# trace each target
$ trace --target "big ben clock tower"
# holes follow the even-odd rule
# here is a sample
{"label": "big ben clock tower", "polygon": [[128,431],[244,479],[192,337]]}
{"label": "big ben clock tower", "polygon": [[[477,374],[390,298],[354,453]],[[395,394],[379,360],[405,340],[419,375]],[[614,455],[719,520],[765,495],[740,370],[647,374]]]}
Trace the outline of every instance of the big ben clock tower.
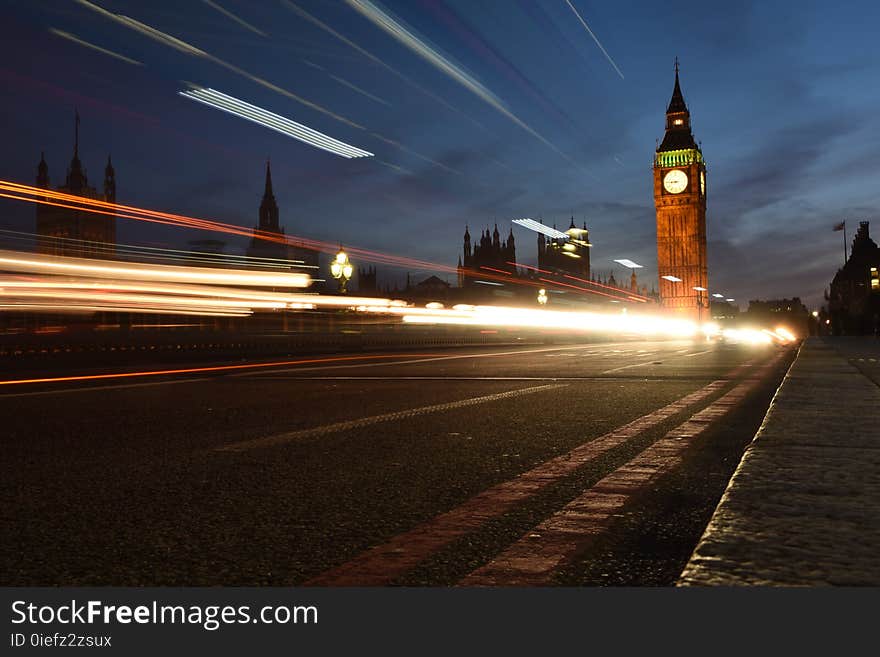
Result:
{"label": "big ben clock tower", "polygon": [[653,165],[657,236],[659,287],[661,306],[685,318],[701,321],[709,319],[706,222],[706,168],[702,153],[691,132],[690,115],[680,89],[678,63],[676,58],[674,90],[666,114],[666,131],[662,142],[657,149]]}

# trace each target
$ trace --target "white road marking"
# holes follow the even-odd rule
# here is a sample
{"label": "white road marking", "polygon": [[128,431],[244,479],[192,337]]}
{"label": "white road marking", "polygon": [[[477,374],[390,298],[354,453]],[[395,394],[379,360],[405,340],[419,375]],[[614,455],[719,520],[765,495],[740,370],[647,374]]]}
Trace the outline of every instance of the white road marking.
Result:
{"label": "white road marking", "polygon": [[[230,377],[258,376],[262,374],[325,370],[389,366],[432,362],[448,360],[482,358],[552,352],[576,349],[595,349],[595,345],[576,347],[569,346],[560,347],[487,353],[474,353],[403,360],[397,361],[385,361],[377,363],[356,363],[340,365],[301,367],[267,370],[256,372],[243,372],[226,375]],[[609,346],[614,346],[618,343],[609,343]]]}
{"label": "white road marking", "polygon": [[[626,365],[619,367],[610,369],[602,372],[603,375],[641,366],[653,364],[655,360],[648,361]],[[715,351],[712,349],[693,353],[683,353],[689,350],[679,351],[674,353],[678,355],[670,355],[670,358],[683,357],[690,357],[712,352]]]}
{"label": "white road marking", "polygon": [[487,403],[509,398],[567,387],[566,384],[550,384],[514,390],[441,404],[427,406],[346,421],[295,431],[232,443],[212,450],[214,452],[241,452],[253,449],[271,447],[288,443],[299,439],[318,436],[360,428],[384,422],[393,421],[475,405]]}
{"label": "white road marking", "polygon": [[712,349],[702,351],[693,353],[686,354],[682,357],[692,357],[708,353],[714,352],[716,350]]}
{"label": "white road marking", "polygon": [[602,372],[601,374],[603,375],[612,373],[628,369],[652,364],[655,361],[646,361],[644,362],[636,363],[610,369]]}
{"label": "white road marking", "polygon": [[102,385],[52,390],[18,393],[0,394],[0,399],[47,395],[55,395],[73,393],[123,389],[130,388],[165,385],[197,382],[209,380],[206,376],[201,378],[175,379],[142,383],[121,384],[113,385]]}

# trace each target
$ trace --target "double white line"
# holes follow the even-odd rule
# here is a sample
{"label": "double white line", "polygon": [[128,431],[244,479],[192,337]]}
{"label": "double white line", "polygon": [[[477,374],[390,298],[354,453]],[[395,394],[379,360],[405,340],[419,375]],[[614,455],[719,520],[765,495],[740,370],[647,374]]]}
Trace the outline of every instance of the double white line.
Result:
{"label": "double white line", "polygon": [[374,154],[343,142],[279,115],[210,88],[193,87],[187,90],[178,92],[182,96],[266,127],[315,147],[348,159],[373,156]]}

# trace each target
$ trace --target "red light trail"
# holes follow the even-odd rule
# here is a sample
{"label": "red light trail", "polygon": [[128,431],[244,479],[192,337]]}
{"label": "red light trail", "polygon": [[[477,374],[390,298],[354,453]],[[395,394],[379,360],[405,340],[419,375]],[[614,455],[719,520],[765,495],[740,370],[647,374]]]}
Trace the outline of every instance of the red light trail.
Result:
{"label": "red light trail", "polygon": [[[267,241],[298,246],[329,254],[337,253],[339,246],[338,242],[325,242],[307,238],[247,229],[232,224],[171,213],[152,210],[103,201],[13,182],[0,179],[0,197],[104,215],[198,230],[202,230],[255,238]],[[458,267],[373,251],[357,247],[346,247],[347,251],[356,259],[399,267],[458,274]],[[541,279],[546,285],[563,287],[624,301],[631,301],[636,296],[624,290],[580,279],[574,279],[596,286],[605,288],[614,293],[604,293],[592,288],[569,285],[556,280]],[[487,271],[464,269],[463,273],[469,276],[534,287],[544,287],[540,283],[526,279],[514,278],[512,274],[491,268]],[[636,300],[649,301],[643,296]]]}

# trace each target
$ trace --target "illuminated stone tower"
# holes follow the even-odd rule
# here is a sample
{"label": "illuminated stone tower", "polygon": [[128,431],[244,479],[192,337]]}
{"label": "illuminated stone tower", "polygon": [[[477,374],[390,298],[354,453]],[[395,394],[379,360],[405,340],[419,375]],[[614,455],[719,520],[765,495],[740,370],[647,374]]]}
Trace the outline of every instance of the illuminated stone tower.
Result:
{"label": "illuminated stone tower", "polygon": [[659,288],[661,306],[689,319],[704,320],[709,317],[706,220],[706,168],[702,153],[691,132],[690,116],[680,88],[678,62],[676,58],[674,90],[666,114],[666,129],[664,137],[656,152],[653,166],[657,237]]}

